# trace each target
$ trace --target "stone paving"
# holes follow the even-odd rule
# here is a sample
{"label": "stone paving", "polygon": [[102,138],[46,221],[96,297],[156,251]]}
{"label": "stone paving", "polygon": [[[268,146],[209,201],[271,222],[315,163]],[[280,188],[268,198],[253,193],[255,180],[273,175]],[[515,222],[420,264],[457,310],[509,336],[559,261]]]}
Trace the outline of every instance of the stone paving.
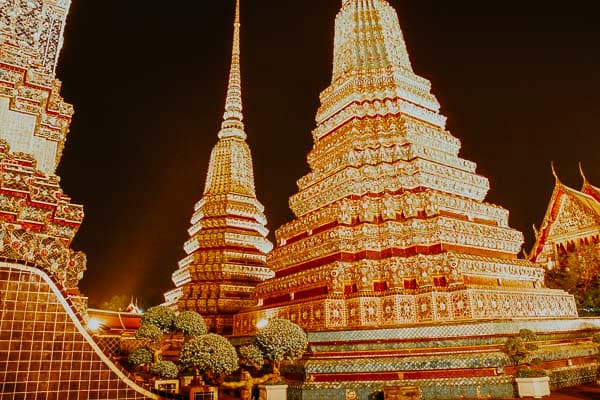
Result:
{"label": "stone paving", "polygon": [[556,400],[600,400],[600,385],[595,384],[595,385],[590,384],[562,390],[552,393],[549,399]]}
{"label": "stone paving", "polygon": [[[590,384],[569,388],[564,389],[551,393],[550,397],[544,397],[543,400],[600,400],[600,385],[596,384]],[[530,397],[525,399],[531,399]],[[512,400],[517,400],[515,399],[509,399]]]}

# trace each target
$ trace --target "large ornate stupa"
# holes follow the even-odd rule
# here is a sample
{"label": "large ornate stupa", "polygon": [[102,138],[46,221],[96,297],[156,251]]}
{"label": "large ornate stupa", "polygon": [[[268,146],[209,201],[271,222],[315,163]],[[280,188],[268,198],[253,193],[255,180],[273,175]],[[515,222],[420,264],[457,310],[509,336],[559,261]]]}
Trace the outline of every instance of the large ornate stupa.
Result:
{"label": "large ornate stupa", "polygon": [[59,0],[57,1],[0,1],[0,105],[0,127],[3,139],[7,141],[12,151],[27,153],[34,156],[37,168],[44,173],[54,173],[59,163],[73,113],[73,106],[64,102],[60,94],[61,83],[54,77],[63,40],[63,30],[71,0]]}
{"label": "large ornate stupa", "polygon": [[55,71],[63,39],[63,32],[71,0],[0,0],[0,399],[46,398],[125,399],[155,398],[159,397],[138,385],[103,353],[86,328],[87,299],[79,294],[78,284],[86,267],[86,256],[69,248],[83,218],[83,206],[74,204],[62,190],[55,172],[60,160],[74,108],[63,101]]}
{"label": "large ornate stupa", "polygon": [[255,304],[253,295],[256,284],[274,275],[266,265],[266,254],[274,247],[267,237],[266,218],[263,212],[264,208],[256,198],[252,160],[243,123],[240,60],[240,13],[238,0],[236,7],[234,30],[232,60],[224,117],[217,144],[212,151],[203,198],[196,204],[189,231],[190,237],[184,247],[188,256],[179,262],[179,268],[172,274],[176,289],[165,294],[166,303],[180,310],[192,310],[200,312],[213,330],[226,333],[231,332],[233,314]]}
{"label": "large ornate stupa", "polygon": [[565,292],[545,289],[543,269],[517,257],[523,243],[523,234],[508,226],[508,210],[483,202],[489,189],[489,181],[476,173],[476,163],[458,157],[461,143],[445,129],[446,118],[440,112],[440,105],[431,91],[430,82],[414,74],[395,10],[385,0],[344,0],[336,20],[332,84],[322,93],[313,136],[315,145],[307,157],[311,172],[298,181],[299,192],[291,197],[290,205],[297,218],[276,231],[277,247],[268,257],[277,277],[257,286],[258,309],[236,315],[234,332],[239,335],[252,334],[258,320],[277,316],[287,318],[312,331],[373,327],[393,327],[418,323],[509,318],[576,317],[577,313],[573,298]]}
{"label": "large ornate stupa", "polygon": [[59,176],[53,175],[60,160],[73,113],[73,106],[64,102],[60,94],[61,83],[56,77],[55,71],[63,39],[63,30],[71,0],[54,1],[0,1],[0,235],[3,239],[0,254],[2,258],[31,263],[43,268],[75,295],[87,261],[83,254],[73,252],[69,247],[83,219],[83,206],[72,204],[70,198],[60,189]]}

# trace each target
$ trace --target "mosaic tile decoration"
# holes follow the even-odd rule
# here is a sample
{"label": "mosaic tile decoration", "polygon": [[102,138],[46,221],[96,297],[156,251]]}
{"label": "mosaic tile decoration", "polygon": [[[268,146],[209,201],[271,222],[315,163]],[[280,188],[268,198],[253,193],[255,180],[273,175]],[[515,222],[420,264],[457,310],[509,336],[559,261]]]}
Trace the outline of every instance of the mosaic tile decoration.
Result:
{"label": "mosaic tile decoration", "polygon": [[76,313],[55,284],[44,272],[32,267],[1,262],[0,270],[0,399],[82,399],[138,399],[158,397],[137,385],[103,353],[86,331]]}
{"label": "mosaic tile decoration", "polygon": [[582,368],[580,367],[566,367],[553,371],[551,376],[550,383],[551,390],[557,390],[562,388],[575,386],[591,382],[595,382],[597,375],[600,371],[599,370],[598,365],[589,365]]}
{"label": "mosaic tile decoration", "polygon": [[94,340],[99,346],[103,351],[104,353],[115,356],[119,355],[121,344],[121,340],[122,340],[120,335],[95,335]]}
{"label": "mosaic tile decoration", "polygon": [[567,319],[527,320],[513,320],[486,322],[479,322],[473,321],[465,323],[422,325],[400,328],[317,332],[308,332],[310,343],[362,341],[369,340],[412,339],[434,339],[451,337],[455,338],[492,335],[509,335],[518,333],[522,329],[529,329],[537,333],[550,332],[573,332],[585,329],[600,329],[600,318],[571,318]]}
{"label": "mosaic tile decoration", "polygon": [[315,400],[343,400],[344,390],[354,390],[360,399],[372,399],[381,397],[385,386],[420,386],[423,400],[445,400],[491,396],[491,398],[511,398],[516,396],[514,384],[514,368],[507,355],[499,350],[506,337],[516,334],[520,329],[527,328],[540,332],[537,339],[546,343],[534,354],[545,362],[545,366],[551,373],[551,386],[559,388],[594,381],[596,366],[594,361],[598,351],[590,341],[593,330],[600,330],[600,320],[596,318],[560,319],[540,321],[502,321],[461,323],[444,325],[425,325],[395,329],[379,329],[309,333],[312,355],[298,364],[287,366],[285,372],[297,380],[290,385],[290,399]]}
{"label": "mosaic tile decoration", "polygon": [[293,384],[289,385],[288,400],[344,400],[344,394],[346,389],[354,390],[357,394],[359,400],[376,399],[378,393],[383,394],[384,386],[420,386],[423,399],[432,400],[446,400],[463,398],[477,398],[477,390],[483,396],[492,395],[496,398],[509,398],[514,396],[514,391],[512,378],[507,376],[500,376],[496,377],[449,379],[389,381],[385,383],[361,382],[349,383],[345,382],[337,383],[315,383]]}
{"label": "mosaic tile decoration", "polygon": [[510,361],[504,353],[496,352],[473,354],[454,354],[450,356],[446,354],[437,356],[406,356],[385,358],[347,359],[348,362],[328,361],[308,361],[305,365],[305,370],[307,374],[314,373],[334,373],[357,374],[368,372],[401,371],[440,370],[495,368],[502,365],[509,365]]}
{"label": "mosaic tile decoration", "polygon": [[[422,400],[442,400],[488,398],[504,399],[517,397],[516,389],[513,377],[508,375],[500,375],[491,377],[453,378],[442,379],[396,380],[390,380],[384,383],[380,382],[359,381],[353,382],[318,382],[290,383],[288,391],[288,400],[345,400],[345,390],[352,390],[356,392],[359,400],[384,399],[383,394],[386,386],[395,386],[420,387]],[[563,368],[553,371],[550,377],[550,384],[552,390],[593,382],[598,371],[598,365],[590,364]]]}

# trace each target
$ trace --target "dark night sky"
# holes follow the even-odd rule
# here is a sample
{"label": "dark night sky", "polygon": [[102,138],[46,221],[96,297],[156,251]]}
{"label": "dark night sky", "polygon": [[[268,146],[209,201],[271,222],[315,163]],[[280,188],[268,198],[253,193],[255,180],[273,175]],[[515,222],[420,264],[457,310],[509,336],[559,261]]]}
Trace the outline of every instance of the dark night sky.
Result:
{"label": "dark night sky", "polygon": [[[110,0],[94,1],[75,0],[70,12],[58,74],[63,83],[63,97],[77,109],[59,172],[65,192],[85,206],[86,218],[72,246],[88,254],[88,270],[80,286],[93,304],[114,294],[134,294],[154,304],[162,300],[162,292],[173,287],[170,278],[183,252],[193,206],[201,197],[210,153],[220,124],[229,68],[234,0],[163,2]],[[553,187],[549,161],[554,160],[564,183],[580,188],[577,161],[583,161],[589,178],[600,186],[598,110],[600,99],[600,26],[590,2],[561,2],[560,7],[540,1],[469,2],[459,1],[391,0],[398,11],[415,71],[432,82],[451,132],[463,141],[462,156],[478,163],[478,172],[490,179],[492,187],[487,200],[511,210],[511,226],[525,232],[528,248],[533,240],[531,225],[540,223]],[[287,204],[289,196],[296,191],[295,181],[308,171],[305,158],[310,146],[319,93],[330,83],[334,19],[340,0],[242,0],[242,65],[246,126],[253,154],[257,188],[272,230],[293,218]]]}

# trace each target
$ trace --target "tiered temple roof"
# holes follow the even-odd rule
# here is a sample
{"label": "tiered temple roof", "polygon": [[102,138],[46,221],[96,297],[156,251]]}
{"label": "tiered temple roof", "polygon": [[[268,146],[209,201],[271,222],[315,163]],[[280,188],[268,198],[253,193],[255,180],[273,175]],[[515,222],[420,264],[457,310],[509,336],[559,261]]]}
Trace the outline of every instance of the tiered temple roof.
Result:
{"label": "tiered temple roof", "polygon": [[581,175],[583,179],[583,185],[581,191],[582,192],[593,197],[593,198],[599,202],[600,202],[600,188],[597,187],[591,184],[588,180],[583,170],[581,163],[580,164],[580,169]]}
{"label": "tiered temple roof", "polygon": [[257,199],[255,191],[253,167],[250,149],[246,141],[246,135],[243,121],[240,61],[240,9],[238,0],[236,7],[231,68],[223,124],[218,134],[219,140],[212,151],[203,197],[196,205],[189,231],[190,237],[184,247],[188,256],[179,262],[179,268],[172,274],[176,289],[165,294],[166,303],[181,310],[195,310],[202,314],[214,330],[225,333],[231,330],[233,314],[254,304],[253,295],[255,285],[274,275],[266,265],[266,254],[274,247],[266,237],[268,233],[264,208]]}
{"label": "tiered temple roof", "polygon": [[489,189],[489,181],[476,173],[476,163],[458,157],[461,142],[445,129],[446,120],[427,80],[414,74],[396,12],[386,0],[344,0],[336,19],[332,84],[320,95],[321,104],[316,117],[317,127],[313,132],[314,146],[307,158],[311,172],[298,181],[299,192],[290,198],[290,206],[297,218],[276,231],[277,247],[268,257],[269,265],[276,271],[276,277],[257,286],[258,307],[235,316],[234,333],[241,335],[252,334],[257,320],[277,316],[290,319],[309,330],[322,330],[403,325],[423,322],[525,317],[574,316],[576,312],[573,298],[565,293],[544,288],[544,270],[526,260],[516,258],[523,243],[523,234],[508,226],[508,210],[483,202]]}
{"label": "tiered temple roof", "polygon": [[579,191],[564,184],[553,169],[555,180],[555,186],[545,215],[540,230],[536,229],[536,240],[530,255],[532,261],[551,268],[558,263],[558,253],[576,247],[583,243],[600,243],[600,189],[590,183],[583,172],[583,168],[580,168],[583,181],[582,189]]}

